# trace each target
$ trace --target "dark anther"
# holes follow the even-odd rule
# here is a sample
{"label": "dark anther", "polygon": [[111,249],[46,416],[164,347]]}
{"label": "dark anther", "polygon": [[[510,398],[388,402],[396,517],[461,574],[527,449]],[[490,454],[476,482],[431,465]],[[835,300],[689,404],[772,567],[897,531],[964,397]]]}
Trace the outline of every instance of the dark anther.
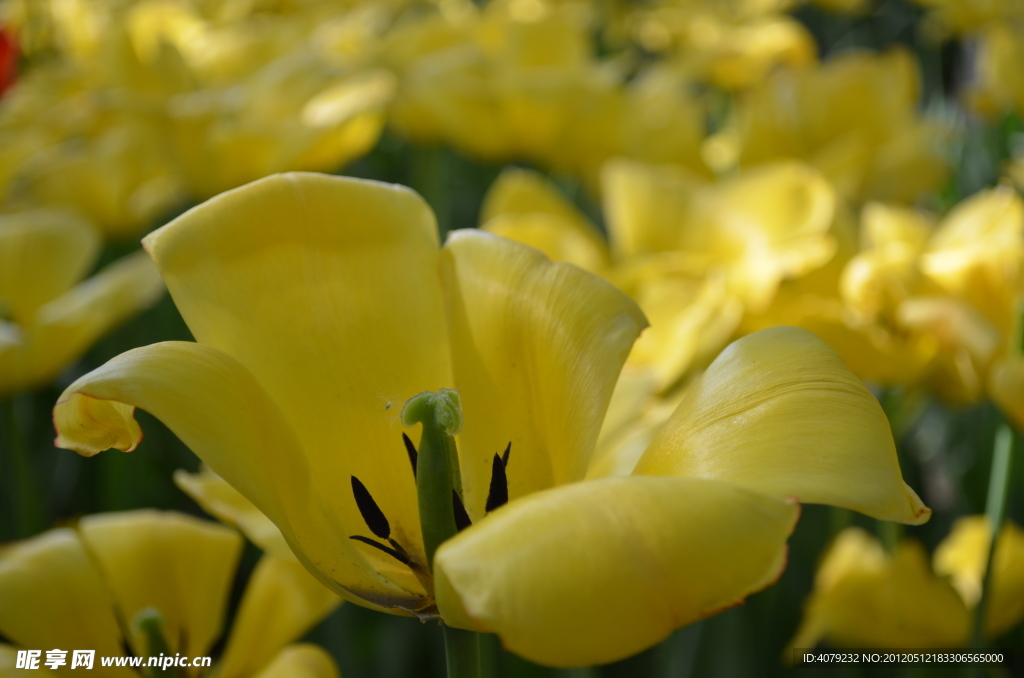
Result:
{"label": "dark anther", "polygon": [[486,502],[485,509],[488,513],[508,502],[508,486],[505,465],[501,457],[497,454],[495,454],[492,461],[492,472],[488,496]]}
{"label": "dark anther", "polygon": [[411,439],[404,433],[402,435],[403,440],[415,478],[417,473],[417,467],[418,453]]}
{"label": "dark anther", "polygon": [[466,511],[463,503],[457,491],[453,489],[452,492],[454,518],[457,529],[459,532],[471,526],[471,521]]}
{"label": "dark anther", "polygon": [[507,446],[501,458],[503,466],[507,468],[507,466],[509,459],[511,447],[511,440]]}
{"label": "dark anther", "polygon": [[389,522],[364,485],[353,475],[351,481],[353,493],[358,508],[365,522],[374,535],[382,539],[388,539],[390,535],[390,527]]}
{"label": "dark anther", "polygon": [[[391,556],[404,565],[412,566],[412,561],[404,550],[399,550],[395,549],[375,541],[366,537],[356,535],[349,538],[374,547]],[[391,541],[393,545],[397,546],[397,542]]]}

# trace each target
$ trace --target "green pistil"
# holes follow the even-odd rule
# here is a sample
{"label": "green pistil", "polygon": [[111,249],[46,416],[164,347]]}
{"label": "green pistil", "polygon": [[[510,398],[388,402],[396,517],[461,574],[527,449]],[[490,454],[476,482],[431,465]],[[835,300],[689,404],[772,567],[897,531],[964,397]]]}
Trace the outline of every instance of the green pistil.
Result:
{"label": "green pistil", "polygon": [[418,451],[416,476],[421,528],[428,566],[432,570],[434,554],[442,543],[457,534],[453,497],[453,491],[462,496],[462,490],[455,436],[462,428],[461,404],[458,392],[442,388],[438,393],[425,392],[411,398],[402,411],[402,421],[407,427],[422,423],[422,433]]}
{"label": "green pistil", "polygon": [[180,667],[170,666],[163,669],[162,665],[146,667],[149,658],[174,657],[175,655],[167,641],[165,631],[165,620],[161,613],[155,608],[145,608],[136,615],[132,622],[133,628],[144,636],[147,654],[143,659],[144,670],[150,677],[175,678],[185,678],[185,674]]}

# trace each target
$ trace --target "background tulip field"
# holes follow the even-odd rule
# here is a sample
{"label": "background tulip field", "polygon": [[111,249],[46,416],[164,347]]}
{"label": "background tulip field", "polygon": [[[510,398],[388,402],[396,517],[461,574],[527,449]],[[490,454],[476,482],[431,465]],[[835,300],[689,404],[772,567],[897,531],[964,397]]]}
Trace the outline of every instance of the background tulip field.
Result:
{"label": "background tulip field", "polygon": [[[92,514],[148,508],[171,509],[213,521],[173,480],[176,470],[199,471],[199,459],[152,415],[137,412],[146,438],[132,454],[109,452],[89,459],[55,447],[51,408],[71,382],[133,347],[193,338],[139,244],[144,235],[213,196],[277,172],[322,172],[410,186],[430,204],[442,232],[481,227],[604,277],[635,299],[651,323],[631,354],[620,386],[629,402],[606,421],[596,452],[609,475],[627,474],[693,381],[731,341],[765,328],[794,324],[822,337],[877,397],[893,429],[903,478],[933,512],[923,526],[889,524],[843,509],[805,503],[780,581],[733,608],[676,631],[660,645],[616,664],[569,670],[535,665],[483,637],[483,674],[497,677],[906,676],[1024,676],[1024,282],[1024,0],[107,0],[0,0],[0,566],[18,542]],[[326,649],[345,678],[446,675],[442,628],[344,603],[310,630],[305,639]],[[1008,663],[980,668],[959,664],[792,666],[792,647],[963,647],[1006,650]],[[1002,510],[1006,519],[985,600],[1002,620],[980,634],[971,631],[984,577],[989,529],[981,518],[971,534],[961,519]],[[261,552],[247,541],[228,605],[228,628]],[[959,606],[963,621],[943,621],[939,589]],[[8,665],[0,652],[0,677],[30,675]]]}

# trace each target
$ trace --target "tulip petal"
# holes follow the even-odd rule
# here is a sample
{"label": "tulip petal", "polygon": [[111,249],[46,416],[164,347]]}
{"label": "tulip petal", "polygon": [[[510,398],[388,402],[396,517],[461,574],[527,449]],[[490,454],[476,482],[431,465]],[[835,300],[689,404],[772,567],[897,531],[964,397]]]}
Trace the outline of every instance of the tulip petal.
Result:
{"label": "tulip petal", "polygon": [[679,249],[681,225],[685,222],[693,195],[702,183],[699,179],[684,172],[673,166],[652,166],[628,160],[618,159],[607,162],[602,168],[601,182],[604,199],[604,211],[607,216],[609,236],[614,256],[624,259],[652,253]]}
{"label": "tulip petal", "polygon": [[[991,526],[984,515],[964,517],[958,520],[949,535],[936,550],[933,561],[936,574],[950,577],[952,584],[969,607],[975,607],[981,595],[982,582],[991,541]],[[996,547],[992,571],[991,589],[985,623],[986,634],[993,639],[1014,627],[1024,616],[1024,530],[1007,520],[1002,527]]]}
{"label": "tulip petal", "polygon": [[[122,637],[112,600],[102,577],[74,530],[62,528],[50,531],[6,549],[0,556],[0,634],[22,647],[33,649],[95,649],[98,655],[121,655]],[[120,673],[134,675],[128,668]]]}
{"label": "tulip petal", "polygon": [[608,262],[608,249],[603,237],[580,210],[559,193],[557,189],[539,173],[517,168],[510,168],[504,170],[487,193],[481,211],[481,228],[540,249],[554,261],[567,261],[594,272],[604,269]]}
{"label": "tulip petal", "polygon": [[310,644],[292,645],[282,651],[273,661],[270,665],[257,674],[254,678],[340,678],[340,674],[333,659],[325,650],[318,646]]}
{"label": "tulip petal", "polygon": [[0,216],[0,309],[18,324],[27,324],[37,308],[67,291],[87,273],[99,252],[100,240],[95,230],[86,222],[73,213],[54,210],[35,210]]}
{"label": "tulip petal", "polygon": [[926,522],[931,512],[902,480],[890,426],[877,400],[847,368],[831,348],[812,333],[797,328],[781,327],[756,332],[730,345],[694,385],[638,465],[636,473],[714,478],[778,496],[794,496],[804,503],[825,503],[855,510],[880,519],[917,524]]}
{"label": "tulip petal", "polygon": [[997,359],[991,369],[989,379],[989,389],[992,399],[1002,410],[1005,416],[1011,420],[1019,431],[1024,431],[1024,356],[1018,357]]}
{"label": "tulip petal", "polygon": [[[321,494],[327,511],[339,518],[346,538],[365,527],[351,493],[344,489],[354,475],[370,490],[395,529],[394,537],[412,554],[422,553],[414,479],[406,462],[399,415],[405,401],[420,392],[450,386],[450,372],[441,293],[437,281],[438,236],[431,210],[419,196],[405,188],[368,181],[312,174],[294,173],[268,177],[213,198],[148,236],[145,241],[182,315],[198,342],[218,348],[241,362],[277,403],[300,441],[314,475],[337,484]],[[304,502],[307,498],[295,495],[287,501]]]}
{"label": "tulip petal", "polygon": [[485,224],[492,219],[504,215],[547,214],[567,223],[576,231],[589,234],[600,243],[600,236],[583,213],[564,197],[559,192],[544,176],[537,172],[518,168],[506,168],[487,192],[481,210],[480,224]]}
{"label": "tulip petal", "polygon": [[822,562],[816,581],[815,591],[807,602],[804,619],[789,648],[811,648],[823,638],[836,645],[852,647],[882,647],[904,648],[957,647],[967,640],[970,616],[962,601],[947,581],[937,577],[931,572],[925,552],[918,542],[907,541],[900,543],[894,556],[887,556],[875,539],[858,528],[850,528],[839,535]]}
{"label": "tulip petal", "polygon": [[363,552],[323,506],[322,493],[340,493],[334,485],[318,486],[318,482],[331,483],[332,478],[314,475],[284,415],[247,370],[231,357],[211,347],[185,342],[168,342],[128,351],[71,384],[53,410],[58,445],[89,456],[112,447],[130,452],[141,441],[141,431],[131,415],[135,406],[143,408],[165,423],[190,449],[275,523],[297,553],[305,554],[303,562],[341,596],[370,607],[419,607],[425,593],[410,570],[380,554]]}
{"label": "tulip petal", "polygon": [[242,678],[255,675],[264,667],[289,643],[300,637],[337,607],[341,599],[312,576],[293,557],[283,558],[268,554],[261,559],[252,575],[233,625],[230,637],[223,656],[218,664],[218,675],[222,678]]}
{"label": "tulip petal", "polygon": [[103,335],[132,315],[155,302],[163,292],[163,285],[152,263],[142,251],[124,258],[105,268],[96,275],[38,309],[32,322],[24,328],[17,346],[0,354],[0,393],[18,390],[51,381],[64,367],[76,360]]}
{"label": "tulip petal", "polygon": [[173,477],[176,485],[187,494],[207,512],[222,522],[237,527],[251,541],[266,552],[285,558],[294,558],[290,548],[277,526],[239,492],[222,478],[205,466],[197,473],[193,474],[180,469],[175,472]]}
{"label": "tulip petal", "polygon": [[464,425],[458,438],[466,507],[472,519],[481,515],[491,475],[493,456],[512,444],[508,465],[509,495],[512,499],[540,489],[583,478],[615,384],[631,345],[646,322],[635,303],[607,282],[572,265],[553,263],[533,248],[480,231],[460,231],[451,235],[442,257],[442,276],[449,307],[455,382],[463,403]]}
{"label": "tulip petal", "polygon": [[802,275],[826,263],[834,254],[837,246],[829,231],[835,212],[835,195],[831,186],[822,175],[808,166],[792,162],[763,166],[749,170],[728,181],[708,187],[695,195],[690,211],[680,231],[680,248],[706,254],[713,265],[725,268],[730,288],[755,310],[762,311],[771,303],[780,282],[785,278]]}
{"label": "tulip petal", "polygon": [[563,261],[574,264],[588,271],[598,273],[605,268],[607,260],[604,244],[596,233],[588,234],[579,230],[569,222],[551,214],[537,213],[503,214],[490,219],[481,226],[483,230],[514,240],[538,249],[554,261]]}
{"label": "tulip petal", "polygon": [[133,627],[132,622],[138,613],[148,608],[156,609],[163,616],[165,637],[171,651],[191,656],[205,656],[221,633],[228,596],[243,542],[238,533],[221,525],[178,514],[146,510],[87,516],[80,521],[79,530],[84,544],[102,572],[125,622],[129,624],[132,648],[137,656],[151,654],[144,635]]}
{"label": "tulip petal", "polygon": [[681,478],[632,477],[589,481],[542,492],[512,503],[443,544],[434,560],[439,606],[446,619],[467,615],[477,628],[497,633],[509,650],[541,664],[567,667],[605,663],[628,657],[664,639],[671,631],[741,602],[744,597],[775,582],[786,562],[786,540],[798,516],[798,505],[717,481]]}

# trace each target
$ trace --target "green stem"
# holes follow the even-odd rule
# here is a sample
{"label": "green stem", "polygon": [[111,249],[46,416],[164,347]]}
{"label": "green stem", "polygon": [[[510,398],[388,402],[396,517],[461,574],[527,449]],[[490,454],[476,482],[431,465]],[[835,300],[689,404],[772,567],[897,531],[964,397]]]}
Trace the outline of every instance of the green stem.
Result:
{"label": "green stem", "polygon": [[16,524],[14,528],[18,537],[27,537],[42,530],[42,511],[31,462],[28,444],[21,426],[21,420],[16,409],[16,398],[12,398],[0,402],[3,419],[2,425],[6,433],[6,446],[9,450],[9,463],[12,471],[10,475],[14,483],[12,494],[15,498]]}
{"label": "green stem", "polygon": [[990,598],[994,558],[999,534],[1005,517],[1010,485],[1014,439],[1014,432],[1008,424],[1003,423],[997,432],[993,455],[986,507],[986,516],[991,533],[991,537],[982,582],[982,591],[975,612],[971,643],[972,648],[980,648],[984,646],[984,630],[985,618]]}
{"label": "green stem", "polygon": [[445,626],[444,631],[448,678],[479,678],[481,674],[480,665],[480,645],[478,633]]}
{"label": "green stem", "polygon": [[903,526],[898,523],[887,521],[878,521],[877,531],[881,542],[887,551],[891,554],[895,554],[899,543],[903,535]]}

